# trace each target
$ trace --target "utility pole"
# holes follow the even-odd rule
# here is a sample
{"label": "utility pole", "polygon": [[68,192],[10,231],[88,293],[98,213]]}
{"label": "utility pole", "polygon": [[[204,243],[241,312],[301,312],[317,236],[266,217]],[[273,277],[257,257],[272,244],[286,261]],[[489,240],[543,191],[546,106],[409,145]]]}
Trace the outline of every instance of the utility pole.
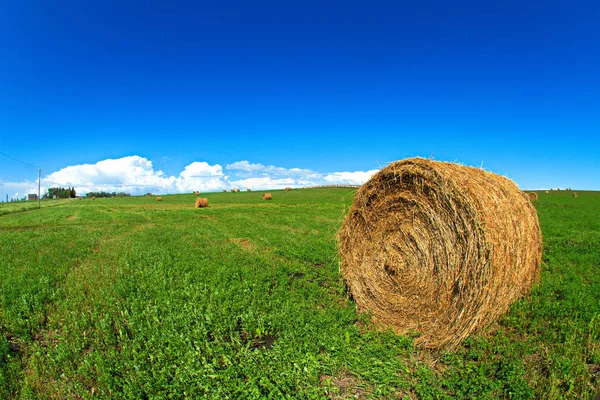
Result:
{"label": "utility pole", "polygon": [[41,207],[40,202],[41,195],[40,191],[41,175],[41,169],[42,168],[38,169],[38,208],[40,208]]}

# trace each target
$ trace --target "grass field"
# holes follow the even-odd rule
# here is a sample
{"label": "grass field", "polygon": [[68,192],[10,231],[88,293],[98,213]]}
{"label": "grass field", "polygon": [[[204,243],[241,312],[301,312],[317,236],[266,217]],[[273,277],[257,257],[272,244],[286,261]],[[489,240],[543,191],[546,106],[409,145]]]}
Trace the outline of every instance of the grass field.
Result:
{"label": "grass field", "polygon": [[193,209],[194,195],[166,195],[160,203],[148,197],[45,201],[41,209],[23,209],[10,204],[0,204],[0,398],[277,398],[499,398],[530,399],[592,398],[600,386],[600,192],[580,192],[576,199],[567,192],[539,193],[537,207],[544,237],[544,252],[541,280],[528,298],[516,303],[508,314],[482,334],[470,338],[454,353],[438,353],[413,348],[412,339],[375,329],[366,316],[356,314],[355,306],[347,297],[339,272],[335,235],[354,192],[349,188],[272,191],[273,201],[261,201],[262,192],[208,193],[209,209]]}

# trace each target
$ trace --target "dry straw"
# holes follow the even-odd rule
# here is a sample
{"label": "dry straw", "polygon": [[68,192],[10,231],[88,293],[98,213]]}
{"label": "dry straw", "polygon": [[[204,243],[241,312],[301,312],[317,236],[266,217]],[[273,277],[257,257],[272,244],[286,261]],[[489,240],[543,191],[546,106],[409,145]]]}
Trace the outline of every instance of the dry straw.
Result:
{"label": "dry straw", "polygon": [[578,197],[578,193],[577,192],[573,192],[572,196],[574,197]]}
{"label": "dry straw", "polygon": [[225,189],[222,191],[225,193],[228,191]]}
{"label": "dry straw", "polygon": [[237,190],[236,188],[236,192],[240,192],[240,191],[239,187]]}
{"label": "dry straw", "polygon": [[231,192],[236,192],[236,190],[235,189],[231,189]]}
{"label": "dry straw", "polygon": [[544,192],[547,194],[549,194],[549,191],[547,190]]}
{"label": "dry straw", "polygon": [[161,196],[157,196],[156,199],[157,203],[158,202],[162,201],[162,197]]}
{"label": "dry straw", "polygon": [[264,195],[263,193],[262,199],[265,200],[271,200],[272,198],[271,194],[269,193],[265,193]]}
{"label": "dry straw", "polygon": [[508,309],[515,300],[528,293],[539,274],[542,244],[537,214],[532,204],[513,182],[508,179],[483,170],[451,163],[414,158],[390,164],[379,172],[360,188],[338,234],[341,272],[359,311],[368,311],[376,322],[392,327],[397,333],[422,332],[416,342],[419,346],[452,349],[470,334],[489,325]]}
{"label": "dry straw", "polygon": [[208,199],[206,198],[197,198],[195,201],[195,208],[201,208],[208,207]]}
{"label": "dry straw", "polygon": [[535,192],[529,192],[528,194],[529,198],[531,201],[535,201],[539,198],[537,193]]}
{"label": "dry straw", "polygon": [[290,187],[286,187],[285,190],[286,191],[291,191],[291,188]]}

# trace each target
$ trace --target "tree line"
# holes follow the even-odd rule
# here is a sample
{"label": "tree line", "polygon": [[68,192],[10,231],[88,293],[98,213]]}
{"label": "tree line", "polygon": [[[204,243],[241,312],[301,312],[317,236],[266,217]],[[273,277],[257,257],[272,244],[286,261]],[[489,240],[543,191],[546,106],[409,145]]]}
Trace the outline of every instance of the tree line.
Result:
{"label": "tree line", "polygon": [[69,188],[55,187],[51,187],[53,188],[49,188],[47,193],[43,196],[44,199],[57,197],[58,198],[75,198],[76,196],[76,191],[73,187]]}
{"label": "tree line", "polygon": [[97,198],[108,197],[127,197],[131,195],[123,192],[116,193],[118,192],[106,192],[102,191],[100,192],[90,192],[85,195],[89,198],[93,197]]}

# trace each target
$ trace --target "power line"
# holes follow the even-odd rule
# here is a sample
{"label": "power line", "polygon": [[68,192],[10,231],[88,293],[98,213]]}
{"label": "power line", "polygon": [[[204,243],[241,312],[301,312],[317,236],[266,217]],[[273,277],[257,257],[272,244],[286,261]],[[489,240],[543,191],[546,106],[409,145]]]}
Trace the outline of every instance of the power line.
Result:
{"label": "power line", "polygon": [[1,152],[0,151],[0,155],[2,155],[23,165],[27,167],[39,170],[39,167],[37,167],[33,165],[17,159],[5,153]]}

